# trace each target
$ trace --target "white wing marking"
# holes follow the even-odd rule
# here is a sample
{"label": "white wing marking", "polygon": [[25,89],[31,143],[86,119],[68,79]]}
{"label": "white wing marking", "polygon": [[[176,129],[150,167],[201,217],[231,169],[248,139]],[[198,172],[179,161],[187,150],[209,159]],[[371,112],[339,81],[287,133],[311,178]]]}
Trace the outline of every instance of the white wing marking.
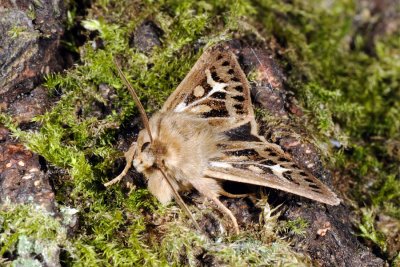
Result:
{"label": "white wing marking", "polygon": [[209,163],[212,167],[227,168],[232,168],[232,165],[228,163],[223,162],[219,162],[213,161]]}
{"label": "white wing marking", "polygon": [[209,69],[205,70],[207,78],[207,82],[212,88],[213,89],[209,91],[207,95],[193,102],[188,105],[185,102],[186,98],[180,103],[175,107],[174,112],[183,112],[189,109],[208,98],[213,94],[217,92],[221,92],[228,93],[224,88],[228,86],[228,84],[226,83],[221,83],[214,81],[209,70],[207,70]]}
{"label": "white wing marking", "polygon": [[278,176],[282,176],[282,173],[286,171],[288,171],[291,169],[287,169],[282,167],[278,164],[276,164],[278,165],[268,166],[274,173],[275,174]]}

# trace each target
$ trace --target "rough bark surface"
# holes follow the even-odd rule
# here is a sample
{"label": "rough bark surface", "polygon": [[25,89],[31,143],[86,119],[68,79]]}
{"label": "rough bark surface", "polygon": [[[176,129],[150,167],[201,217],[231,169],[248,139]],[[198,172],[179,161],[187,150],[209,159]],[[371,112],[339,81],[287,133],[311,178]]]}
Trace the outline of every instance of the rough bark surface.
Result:
{"label": "rough bark surface", "polygon": [[0,66],[1,70],[0,89],[0,97],[7,103],[12,102],[17,95],[31,91],[43,78],[44,74],[61,70],[61,59],[58,53],[60,38],[64,32],[63,23],[65,15],[65,11],[63,1],[8,1],[2,0],[0,3],[0,34],[2,37],[0,40]]}
{"label": "rough bark surface", "polygon": [[0,137],[3,142],[0,145],[0,202],[9,201],[13,203],[34,203],[41,206],[50,212],[55,212],[55,196],[48,179],[40,164],[39,156],[26,149],[24,146],[11,140],[8,136],[8,131],[4,128],[0,128]]}
{"label": "rough bark surface", "polygon": [[[14,122],[24,129],[31,129],[38,126],[31,122],[32,118],[45,112],[50,106],[51,100],[44,88],[38,85],[42,81],[45,74],[62,70],[62,62],[59,52],[60,40],[64,30],[65,7],[62,1],[28,1],[24,0],[12,1],[0,0],[0,112],[5,112],[13,118]],[[55,195],[45,168],[44,160],[11,137],[9,131],[0,125],[0,203],[9,202],[14,203],[33,204],[42,208],[54,216],[58,213],[56,206]],[[56,246],[49,247],[40,240],[26,240],[20,237],[17,245],[22,248],[25,242],[36,242],[37,247],[43,247],[34,254],[28,253],[24,255],[23,250],[18,251],[20,263],[25,262],[26,266],[40,263],[37,259],[41,259],[43,266],[60,266],[60,248]],[[12,259],[18,256],[5,254],[6,258]]]}
{"label": "rough bark surface", "polygon": [[[0,111],[4,111],[13,118],[15,122],[28,129],[36,126],[30,123],[34,116],[42,114],[50,105],[50,99],[44,87],[35,87],[43,80],[44,74],[62,70],[62,60],[59,53],[60,40],[64,30],[63,26],[65,15],[64,1],[0,1],[0,56],[0,68],[1,72],[0,85]],[[11,138],[7,129],[0,128],[0,201],[8,200],[15,203],[34,203],[44,207],[48,211],[54,212],[55,204],[54,194],[46,174],[42,168],[39,155],[32,153],[21,144]]]}

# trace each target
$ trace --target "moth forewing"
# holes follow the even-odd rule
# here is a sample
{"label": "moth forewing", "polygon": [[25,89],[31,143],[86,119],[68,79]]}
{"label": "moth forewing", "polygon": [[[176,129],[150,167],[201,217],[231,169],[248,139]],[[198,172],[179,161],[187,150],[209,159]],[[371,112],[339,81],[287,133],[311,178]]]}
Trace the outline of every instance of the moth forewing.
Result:
{"label": "moth forewing", "polygon": [[253,121],[254,113],[251,103],[250,88],[246,77],[239,65],[235,56],[232,52],[223,49],[219,45],[205,51],[173,93],[168,98],[162,108],[162,112],[171,111],[178,112],[193,113],[206,120],[213,125],[217,125],[224,130]]}
{"label": "moth forewing", "polygon": [[207,177],[212,177],[217,179],[234,181],[269,187],[292,193],[324,203],[332,205],[337,205],[341,202],[332,191],[308,171],[301,168],[293,161],[291,157],[275,144],[270,143],[265,141],[261,142],[232,141],[221,144],[221,152],[222,156],[211,159],[209,167],[205,173]]}
{"label": "moth forewing", "polygon": [[340,201],[331,190],[306,170],[301,169],[278,145],[267,142],[265,138],[259,135],[251,102],[249,83],[234,54],[221,46],[217,46],[205,51],[179,86],[171,95],[163,106],[163,111],[171,111],[197,114],[212,125],[219,125],[221,131],[226,135],[228,140],[220,144],[222,156],[213,159],[209,162],[209,166],[205,172],[205,176],[221,180],[227,180],[271,187],[302,196],[321,202],[333,205],[337,205]]}
{"label": "moth forewing", "polygon": [[[319,188],[323,188],[323,192],[317,192],[310,190],[299,190],[299,185],[291,183],[287,183],[278,181],[274,175],[265,174],[262,176],[253,173],[251,167],[249,172],[235,169],[234,171],[227,171],[227,169],[220,169],[211,167],[204,172],[207,177],[212,177],[219,180],[238,182],[250,184],[272,188],[295,194],[301,196],[323,203],[331,205],[336,205],[340,204],[340,201],[333,192],[326,188],[324,188],[324,185],[316,179],[312,184]],[[256,168],[254,168],[254,172],[258,171]]]}

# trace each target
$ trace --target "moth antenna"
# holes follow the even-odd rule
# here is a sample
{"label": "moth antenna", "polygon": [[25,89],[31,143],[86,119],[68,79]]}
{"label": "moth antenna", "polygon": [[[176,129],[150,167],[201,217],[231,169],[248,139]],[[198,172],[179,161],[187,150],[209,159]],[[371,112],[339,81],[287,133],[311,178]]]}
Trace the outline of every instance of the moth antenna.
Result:
{"label": "moth antenna", "polygon": [[180,196],[176,189],[174,188],[170,179],[162,169],[163,168],[158,168],[166,180],[168,184],[172,190],[175,196],[175,199],[180,207],[183,209],[193,222],[196,228],[199,232],[203,232],[202,231],[200,227],[193,216],[189,209]]}
{"label": "moth antenna", "polygon": [[123,72],[122,71],[120,66],[118,62],[114,57],[113,60],[119,75],[125,85],[128,89],[133,98],[135,103],[138,107],[144,126],[146,129],[148,133],[150,140],[151,144],[153,141],[148,118],[144,108],[139,99],[134,89],[127,79]]}

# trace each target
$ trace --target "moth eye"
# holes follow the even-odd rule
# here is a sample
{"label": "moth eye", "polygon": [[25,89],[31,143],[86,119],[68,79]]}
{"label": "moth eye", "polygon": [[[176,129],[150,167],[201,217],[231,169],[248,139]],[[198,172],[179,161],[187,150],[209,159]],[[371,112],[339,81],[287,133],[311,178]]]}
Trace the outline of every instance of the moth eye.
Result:
{"label": "moth eye", "polygon": [[150,144],[150,142],[146,142],[142,145],[141,150],[142,153]]}

